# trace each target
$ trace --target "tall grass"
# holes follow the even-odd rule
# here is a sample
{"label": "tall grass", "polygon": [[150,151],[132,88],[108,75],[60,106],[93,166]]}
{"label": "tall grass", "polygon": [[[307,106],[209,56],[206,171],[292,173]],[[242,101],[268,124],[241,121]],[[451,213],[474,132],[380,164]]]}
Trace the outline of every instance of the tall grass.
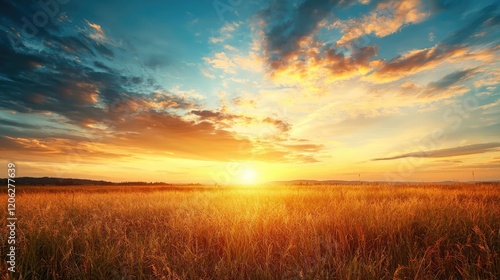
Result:
{"label": "tall grass", "polygon": [[[5,261],[0,268],[2,277],[21,279],[496,279],[500,278],[500,185],[472,184],[440,186],[428,184],[415,186],[375,185],[356,185],[305,187],[286,186],[213,190],[200,188],[190,191],[183,189],[139,188],[113,189],[104,193],[101,187],[81,189],[59,189],[55,192],[48,187],[18,194],[18,273],[7,274]],[[0,229],[0,240],[7,240],[6,226]],[[7,243],[2,241],[2,256],[6,255]],[[1,219],[5,221],[6,213],[2,210]]]}

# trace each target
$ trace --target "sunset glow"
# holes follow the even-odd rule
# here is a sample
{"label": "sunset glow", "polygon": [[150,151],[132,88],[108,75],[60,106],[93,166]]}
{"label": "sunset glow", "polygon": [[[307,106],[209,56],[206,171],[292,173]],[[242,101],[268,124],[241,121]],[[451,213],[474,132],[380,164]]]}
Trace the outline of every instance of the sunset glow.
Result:
{"label": "sunset glow", "polygon": [[257,172],[254,169],[248,168],[244,170],[243,169],[241,176],[241,181],[245,184],[254,184],[257,182],[258,176]]}
{"label": "sunset glow", "polygon": [[[213,4],[219,1],[93,1],[71,1],[57,6],[57,11],[44,25],[33,15],[42,10],[35,2],[23,6],[15,1],[6,1],[1,11],[0,32],[0,89],[2,96],[0,103],[0,163],[16,162],[19,176],[86,178],[114,181],[162,181],[175,183],[250,184],[281,180],[447,181],[500,180],[500,46],[500,10],[498,1],[312,1],[232,1],[224,6]],[[232,166],[242,162],[253,162],[255,168]]]}

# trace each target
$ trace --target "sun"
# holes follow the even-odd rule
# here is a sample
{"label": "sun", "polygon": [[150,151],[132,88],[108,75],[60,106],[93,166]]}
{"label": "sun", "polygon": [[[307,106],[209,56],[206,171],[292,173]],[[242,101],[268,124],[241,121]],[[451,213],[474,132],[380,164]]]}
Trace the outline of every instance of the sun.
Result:
{"label": "sun", "polygon": [[243,184],[255,184],[257,181],[258,177],[258,173],[252,168],[246,168],[241,172],[240,179]]}

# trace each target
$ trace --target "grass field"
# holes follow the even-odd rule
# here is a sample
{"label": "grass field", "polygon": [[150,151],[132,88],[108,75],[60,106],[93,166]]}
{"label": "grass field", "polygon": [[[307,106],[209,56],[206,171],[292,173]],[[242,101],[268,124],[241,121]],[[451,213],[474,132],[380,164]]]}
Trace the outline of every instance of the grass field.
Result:
{"label": "grass field", "polygon": [[[287,186],[234,188],[186,187],[18,187],[17,202],[18,230],[18,249],[17,272],[11,276],[4,260],[0,268],[2,277],[16,279],[500,279],[500,184],[410,185],[366,185]],[[2,226],[0,233],[3,259],[7,250],[7,228]],[[5,221],[7,211],[1,210],[0,218]],[[0,205],[5,209],[6,195]]]}

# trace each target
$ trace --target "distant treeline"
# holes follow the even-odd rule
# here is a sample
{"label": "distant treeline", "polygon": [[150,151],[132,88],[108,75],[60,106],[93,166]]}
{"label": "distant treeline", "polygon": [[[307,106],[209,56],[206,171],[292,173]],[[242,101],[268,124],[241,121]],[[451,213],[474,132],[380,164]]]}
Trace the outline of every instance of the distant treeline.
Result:
{"label": "distant treeline", "polygon": [[[14,178],[16,186],[25,186],[29,185],[44,186],[59,186],[82,185],[112,185],[116,186],[139,185],[173,185],[168,183],[160,182],[120,182],[118,183],[100,180],[79,179],[67,178],[63,178],[43,177],[41,178],[27,177]],[[7,185],[7,179],[0,179],[0,183],[3,187]]]}

